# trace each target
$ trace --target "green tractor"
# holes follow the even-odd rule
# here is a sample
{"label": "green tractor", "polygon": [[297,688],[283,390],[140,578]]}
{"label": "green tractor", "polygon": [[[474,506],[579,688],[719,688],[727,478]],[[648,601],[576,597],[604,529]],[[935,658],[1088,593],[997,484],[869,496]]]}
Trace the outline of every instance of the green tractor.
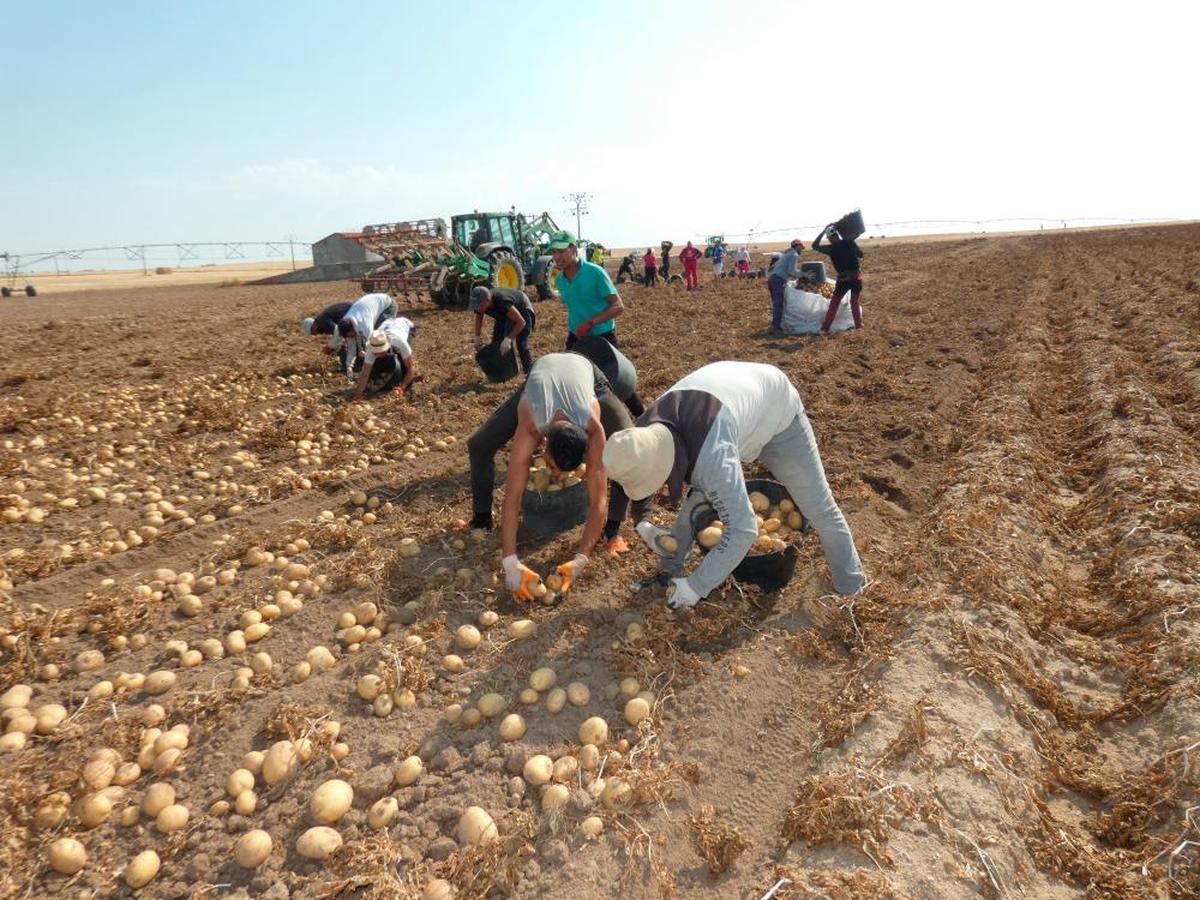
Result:
{"label": "green tractor", "polygon": [[368,226],[355,239],[388,262],[357,280],[365,291],[405,292],[426,287],[436,305],[446,308],[466,308],[471,289],[479,284],[509,288],[534,287],[537,300],[555,297],[554,278],[557,274],[551,256],[544,250],[557,226],[547,212],[532,218],[511,210],[503,213],[477,212],[452,216],[450,227],[441,219]]}

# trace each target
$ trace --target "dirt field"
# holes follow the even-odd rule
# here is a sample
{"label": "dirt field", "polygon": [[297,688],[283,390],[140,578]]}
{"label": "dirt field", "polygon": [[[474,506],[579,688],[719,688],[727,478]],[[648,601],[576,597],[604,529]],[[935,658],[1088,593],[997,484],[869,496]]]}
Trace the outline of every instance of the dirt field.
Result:
{"label": "dirt field", "polygon": [[[0,784],[0,896],[127,896],[126,863],[146,849],[162,859],[145,897],[419,897],[429,878],[449,878],[460,896],[758,898],[786,878],[776,897],[1186,897],[1200,886],[1200,751],[1200,226],[866,246],[865,329],[829,338],[767,338],[767,289],[761,281],[705,281],[702,292],[622,286],[627,309],[617,329],[650,398],[702,363],[726,357],[771,362],[790,373],[808,408],[834,492],[851,522],[872,583],[861,598],[833,596],[815,535],[805,539],[795,580],[777,595],[733,588],[679,617],[629,585],[654,569],[644,548],[617,562],[599,556],[563,606],[523,608],[496,589],[498,547],[455,530],[470,514],[465,439],[507,392],[481,383],[471,357],[470,316],[402,300],[419,328],[414,348],[425,376],[411,401],[344,405],[346,384],[298,334],[297,319],[349,294],[346,284],[96,292],[0,302],[0,512],[19,521],[0,521],[0,692],[27,683],[30,709],[61,703],[65,720],[45,709],[23,747],[4,752]],[[566,807],[548,811],[521,773],[529,754],[582,757],[577,728],[590,715],[608,720],[603,767],[611,807],[589,794],[594,772],[568,773]],[[333,827],[345,843],[323,863],[297,853],[316,785],[337,776],[354,787],[353,807]],[[239,814],[226,782],[249,753],[296,740],[307,759],[272,785],[259,775]],[[503,742],[494,718],[471,728],[444,721],[449,704],[472,705],[488,692],[499,692],[529,726],[521,740]],[[546,666],[591,694],[557,713],[517,699],[532,670]],[[137,809],[153,782],[170,783],[189,819],[169,834]],[[467,848],[454,839],[462,810],[477,804],[495,817],[500,840]],[[87,864],[72,878],[49,871],[47,846],[66,836],[86,847]],[[253,828],[270,832],[274,849],[255,871],[233,861],[234,842]],[[561,306],[540,303],[535,352],[559,349],[566,330]],[[575,534],[521,548],[524,561],[543,572],[569,557]],[[620,678],[651,694],[653,714],[636,728],[625,725]],[[377,672],[397,708],[377,718],[355,683]],[[391,623],[358,616],[382,635],[345,632],[338,616],[372,600]],[[456,649],[455,630],[495,611],[477,649]],[[392,768],[413,753],[425,767],[415,785],[397,787]],[[318,645],[336,659],[299,682],[295,670]],[[103,746],[149,771],[106,772]],[[382,830],[367,810],[392,795],[399,809]],[[271,631],[243,651],[234,630],[250,638],[261,614]],[[514,640],[509,624],[528,616],[536,635]],[[28,731],[36,720],[11,710],[5,728]],[[604,832],[589,841],[579,823],[597,814]],[[289,559],[254,566],[254,547]],[[355,491],[380,501],[365,519]]]}

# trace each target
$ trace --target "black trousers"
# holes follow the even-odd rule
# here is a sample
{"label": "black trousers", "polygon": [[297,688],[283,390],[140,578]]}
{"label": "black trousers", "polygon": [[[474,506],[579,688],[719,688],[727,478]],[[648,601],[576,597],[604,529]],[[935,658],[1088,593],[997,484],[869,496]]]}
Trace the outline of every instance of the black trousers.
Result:
{"label": "black trousers", "polygon": [[[473,527],[491,528],[492,524],[492,505],[495,482],[495,456],[515,435],[518,423],[518,408],[524,389],[524,383],[506,399],[467,441],[470,464],[473,501]],[[606,436],[634,425],[626,407],[609,391],[605,382],[604,390],[597,393],[602,427]],[[610,480],[608,516],[604,532],[605,539],[615,535],[630,506],[628,497],[617,482]],[[639,521],[649,511],[649,500],[644,500],[633,504],[635,517]]]}
{"label": "black trousers", "polygon": [[[635,419],[639,417],[644,413],[646,408],[640,397],[635,390],[624,400],[624,404]],[[614,329],[597,336],[606,340],[614,347],[620,348]],[[572,332],[568,334],[565,349],[570,352],[578,340],[577,336]]]}
{"label": "black trousers", "polygon": [[[529,339],[535,327],[536,321],[535,313],[531,310],[519,309],[526,326],[518,336],[515,342],[515,348],[520,359],[523,373],[528,377],[533,361],[532,355],[529,347]],[[498,344],[504,339],[509,327],[509,318],[505,317],[494,317],[492,344]]]}

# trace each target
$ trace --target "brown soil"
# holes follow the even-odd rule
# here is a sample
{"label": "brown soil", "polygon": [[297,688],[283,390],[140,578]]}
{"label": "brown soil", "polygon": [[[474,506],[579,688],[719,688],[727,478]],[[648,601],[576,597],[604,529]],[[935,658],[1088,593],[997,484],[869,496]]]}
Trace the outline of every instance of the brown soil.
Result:
{"label": "brown soil", "polygon": [[[850,519],[872,582],[861,598],[833,596],[816,537],[805,539],[794,583],[777,595],[733,588],[679,618],[629,586],[653,568],[641,549],[618,562],[598,557],[566,604],[522,609],[496,590],[497,543],[457,543],[456,521],[470,516],[465,439],[507,391],[481,384],[470,355],[470,316],[407,300],[424,377],[411,401],[344,405],[345,384],[297,333],[298,318],[354,291],[347,284],[88,293],[0,302],[0,511],[23,497],[48,512],[43,522],[0,523],[0,634],[0,692],[19,681],[34,685],[33,706],[61,702],[72,715],[57,731],[5,756],[0,779],[0,896],[125,896],[124,865],[145,848],[164,861],[145,896],[417,896],[428,877],[448,877],[465,897],[760,897],[784,877],[778,897],[1194,896],[1200,888],[1197,830],[1200,488],[1200,225],[867,247],[864,330],[827,339],[766,337],[767,291],[760,281],[706,280],[700,293],[625,286],[620,334],[649,398],[700,364],[725,357],[773,362],[791,374],[811,415],[833,490]],[[201,615],[185,619],[173,602],[136,599],[157,568],[215,573],[256,545],[277,553],[302,536],[312,549],[287,554],[329,582],[250,650],[270,653],[275,669],[233,688],[242,653],[183,669],[164,642],[222,637],[283,586],[270,568],[242,566],[235,581],[203,595]],[[87,830],[71,815],[51,831],[35,829],[31,814],[53,790],[80,797],[79,768],[102,745],[136,758],[140,712],[152,701],[192,728],[180,770],[129,784],[109,823]],[[535,790],[509,784],[531,752],[576,752],[578,724],[594,714],[611,725],[605,776],[630,783],[631,804],[607,810],[578,789],[563,813],[543,813]],[[265,788],[252,815],[208,813],[246,752],[314,731],[320,720],[337,720],[350,755],[335,764],[325,738],[291,781]],[[469,730],[442,723],[443,708],[497,690],[514,706],[530,670],[546,665],[590,687],[590,701],[552,716],[542,704],[524,709],[529,733],[506,745],[493,722]],[[354,808],[335,826],[346,843],[327,863],[306,862],[295,850],[313,788],[336,773],[355,787]],[[169,780],[192,815],[185,831],[162,836],[148,817],[128,828],[115,821],[156,780]],[[378,719],[355,693],[355,678],[375,666],[416,692],[416,707]],[[380,641],[350,652],[337,638],[337,615],[371,598],[397,622]],[[162,668],[177,670],[177,686],[157,699],[136,691],[84,702],[97,680]],[[475,804],[493,813],[503,839],[483,850],[462,850],[452,841],[460,812]],[[655,714],[637,729],[625,727],[613,682],[629,675],[656,696]],[[186,514],[124,552],[111,543],[141,526],[154,489]],[[88,866],[71,879],[48,872],[43,847],[66,834],[87,846]],[[275,850],[256,873],[240,870],[230,856],[237,835],[254,827],[271,832]],[[453,650],[453,630],[491,607],[501,616],[475,651]],[[573,535],[521,548],[526,563],[545,572],[571,554]],[[560,306],[541,303],[535,352],[558,349],[565,329]],[[293,685],[289,672],[315,644],[335,651],[336,666]],[[416,751],[427,765],[417,786],[392,789],[389,766]],[[372,832],[365,810],[391,792],[401,809],[388,831]],[[386,502],[366,526],[349,498],[357,489]],[[319,465],[297,460],[296,441],[330,439]],[[539,623],[535,638],[511,642],[505,624],[526,615]],[[71,662],[91,648],[106,654],[101,669],[76,675]],[[585,841],[577,823],[594,812],[606,821],[601,838]],[[113,649],[114,638],[147,635],[145,649]],[[466,671],[449,675],[439,661],[459,651]],[[424,637],[426,655],[403,650],[408,635]],[[402,537],[419,541],[419,556],[399,555]],[[45,663],[62,667],[57,681],[38,677]]]}

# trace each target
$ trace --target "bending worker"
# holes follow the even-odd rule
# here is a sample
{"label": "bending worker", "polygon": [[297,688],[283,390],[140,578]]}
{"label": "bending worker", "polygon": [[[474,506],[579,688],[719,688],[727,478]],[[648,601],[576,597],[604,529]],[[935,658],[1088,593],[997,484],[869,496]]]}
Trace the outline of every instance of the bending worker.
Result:
{"label": "bending worker", "polygon": [[417,372],[411,347],[417,326],[404,316],[386,319],[370,336],[362,365],[354,390],[353,400],[362,400],[373,375],[375,385],[373,392],[378,394],[400,381],[394,392],[399,396],[405,396]]}
{"label": "bending worker", "polygon": [[[522,499],[534,454],[544,446],[544,457],[553,472],[573,471],[586,461],[586,484],[589,508],[575,560],[558,568],[565,594],[588,560],[602,534],[610,553],[628,548],[618,531],[630,503],[618,484],[608,484],[602,459],[606,436],[634,425],[624,405],[613,395],[602,373],[586,357],[573,353],[552,353],[537,359],[526,382],[511,395],[468,440],[474,510],[471,528],[491,529],[496,453],[512,438],[501,516],[502,560],[508,588],[520,600],[532,599],[530,588],[539,577],[520,563],[515,547]],[[644,517],[649,504],[638,504],[634,512]]]}
{"label": "bending worker", "polygon": [[[615,319],[624,311],[623,303],[606,271],[601,267],[580,259],[575,237],[566,231],[560,231],[552,235],[548,247],[560,271],[556,279],[556,287],[568,313],[568,335],[564,349],[571,350],[579,339],[592,335],[602,338],[619,348],[615,328]],[[625,401],[633,416],[640,416],[646,408],[635,391]]]}
{"label": "bending worker", "polygon": [[507,288],[491,288],[481,285],[473,288],[470,296],[469,309],[475,313],[474,335],[476,348],[482,346],[482,328],[484,316],[490,316],[494,321],[491,344],[499,344],[503,339],[513,342],[520,359],[522,371],[528,377],[533,361],[529,346],[529,338],[535,326],[536,318],[530,299],[523,291]]}
{"label": "bending worker", "polygon": [[338,332],[337,325],[353,305],[349,301],[343,301],[326,307],[314,317],[306,317],[301,322],[302,333],[306,336],[328,336],[323,352],[328,355],[339,354],[340,369],[346,371],[348,363],[346,357],[346,344]]}
{"label": "bending worker", "polygon": [[797,238],[791,241],[789,249],[777,258],[771,267],[767,282],[771,303],[771,316],[770,333],[775,334],[782,333],[782,320],[786,303],[785,289],[789,281],[799,276],[799,254],[804,248],[803,242]]}
{"label": "bending worker", "polygon": [[[637,525],[638,534],[660,556],[665,570],[673,577],[667,602],[674,609],[691,607],[722,583],[745,557],[757,535],[757,525],[741,466],[757,459],[784,485],[797,507],[819,535],[837,592],[856,595],[866,585],[862,565],[849,527],[828,486],[814,436],[797,391],[782,371],[771,365],[734,361],[711,363],[684,377],[652,404],[636,427],[611,436],[602,455],[608,476],[622,486],[630,498],[647,499],[666,484],[673,502],[681,500],[684,483],[692,487],[669,534],[677,541],[677,552],[670,554],[660,546],[659,538],[669,533],[644,520]],[[720,541],[690,576],[678,577],[693,543],[692,510],[707,501],[725,526]]]}
{"label": "bending worker", "polygon": [[364,349],[373,331],[389,319],[397,315],[397,307],[394,299],[388,293],[374,293],[364,295],[354,302],[338,324],[338,331],[348,345],[346,369],[346,374],[351,377],[357,369],[356,362],[359,352]]}

